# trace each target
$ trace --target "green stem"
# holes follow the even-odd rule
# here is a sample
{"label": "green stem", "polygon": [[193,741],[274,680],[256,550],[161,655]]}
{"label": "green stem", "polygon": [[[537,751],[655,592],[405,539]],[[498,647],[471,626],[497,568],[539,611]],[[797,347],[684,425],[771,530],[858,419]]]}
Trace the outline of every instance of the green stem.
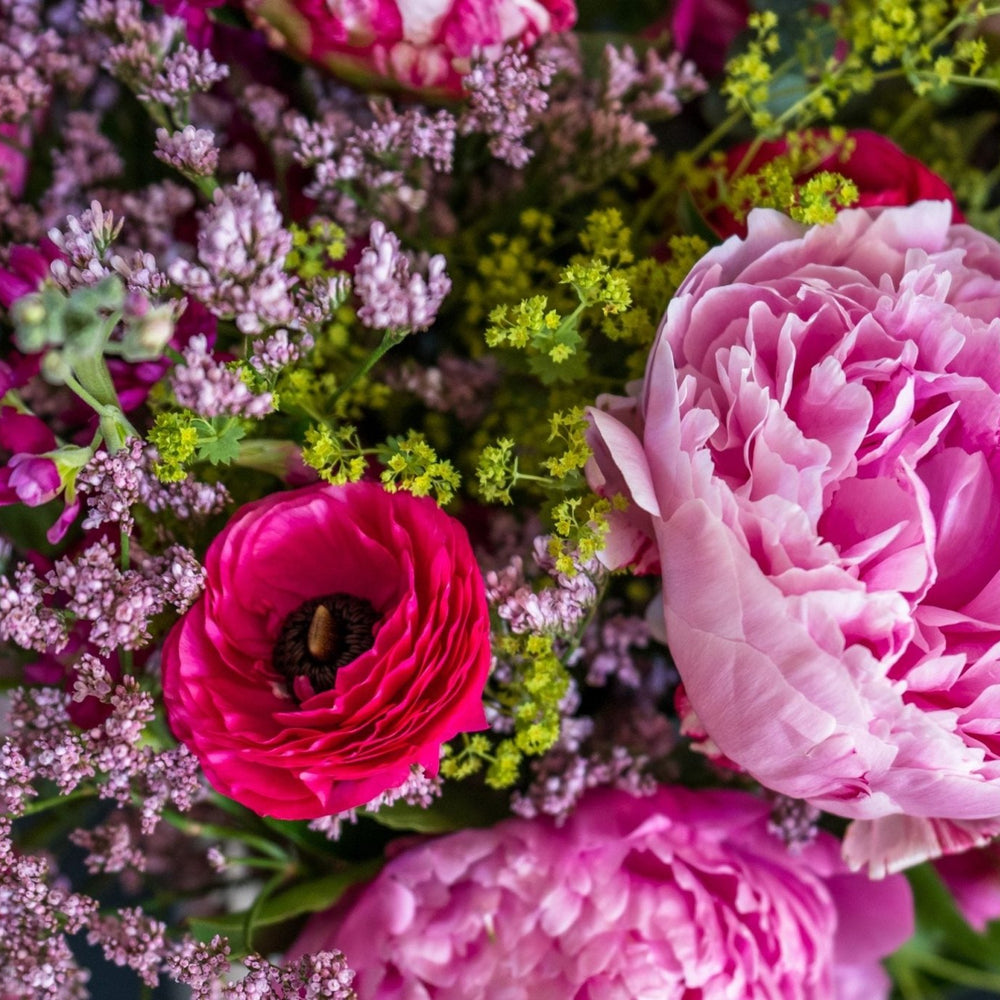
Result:
{"label": "green stem", "polygon": [[224,856],[223,860],[227,865],[231,865],[235,867],[239,866],[256,869],[286,872],[290,871],[288,863],[280,861],[276,859],[264,858],[249,858],[233,856]]}
{"label": "green stem", "polygon": [[987,991],[1000,995],[1000,973],[974,968],[928,952],[914,950],[906,952],[905,961],[912,968],[917,968],[938,978],[954,984]]}
{"label": "green stem", "polygon": [[95,788],[81,788],[67,794],[44,799],[37,800],[27,805],[20,814],[20,816],[29,816],[38,814],[56,806],[62,807],[71,802],[95,797],[97,793]]}
{"label": "green stem", "polygon": [[264,885],[247,914],[243,925],[244,946],[248,954],[254,950],[252,940],[254,928],[254,924],[262,909],[264,904],[284,882],[286,878],[286,872],[278,872]]}
{"label": "green stem", "polygon": [[368,357],[337,391],[330,401],[331,406],[349,389],[359,380],[364,377],[385,354],[392,348],[398,345],[409,333],[409,329],[389,329],[384,334],[381,342]]}
{"label": "green stem", "polygon": [[281,847],[265,837],[238,829],[192,820],[175,811],[165,810],[162,817],[176,828],[192,836],[230,840],[241,842],[265,855],[282,862],[286,869],[290,862],[287,854]]}

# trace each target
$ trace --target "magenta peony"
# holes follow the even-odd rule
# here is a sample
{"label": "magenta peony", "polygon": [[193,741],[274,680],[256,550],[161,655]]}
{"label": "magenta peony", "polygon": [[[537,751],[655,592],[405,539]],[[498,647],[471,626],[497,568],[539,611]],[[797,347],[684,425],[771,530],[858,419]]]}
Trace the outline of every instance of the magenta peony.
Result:
{"label": "magenta peony", "polygon": [[522,1000],[678,1000],[694,996],[816,1000],[877,1000],[888,995],[888,980],[877,962],[912,932],[912,907],[907,883],[898,875],[878,884],[845,872],[833,837],[825,833],[807,847],[793,852],[768,830],[768,804],[745,793],[661,788],[652,796],[636,798],[615,789],[590,793],[562,828],[546,820],[509,819],[491,829],[467,830],[416,845],[391,859],[375,880],[312,920],[296,944],[295,953],[338,947],[354,970],[359,1000],[467,1000],[470,996]]}
{"label": "magenta peony", "polygon": [[606,558],[662,572],[665,631],[688,697],[704,731],[719,751],[769,787],[857,820],[846,837],[847,856],[877,872],[980,843],[1000,826],[1000,646],[1000,244],[965,225],[952,225],[950,204],[924,201],[907,208],[843,211],[830,226],[806,229],[772,210],[751,213],[747,239],[731,238],[698,261],[669,305],[653,347],[639,398],[610,400],[593,412],[594,486],[632,501],[612,527]]}
{"label": "magenta peony", "polygon": [[541,35],[568,30],[577,18],[574,0],[362,0],[245,0],[245,6],[256,24],[264,28],[271,42],[324,66],[344,78],[364,84],[390,84],[412,90],[456,96],[461,93],[461,77],[469,71],[471,58],[479,52],[496,54],[504,43],[533,44]]}
{"label": "magenta peony", "polygon": [[483,582],[463,527],[429,499],[388,492],[369,482],[336,487],[322,484],[271,495],[241,508],[210,546],[206,558],[206,592],[169,634],[163,651],[163,689],[169,721],[177,737],[197,755],[210,782],[218,790],[259,813],[289,819],[316,818],[358,806],[405,782],[416,764],[436,774],[441,744],[458,733],[485,728],[482,693],[490,660],[489,623]]}

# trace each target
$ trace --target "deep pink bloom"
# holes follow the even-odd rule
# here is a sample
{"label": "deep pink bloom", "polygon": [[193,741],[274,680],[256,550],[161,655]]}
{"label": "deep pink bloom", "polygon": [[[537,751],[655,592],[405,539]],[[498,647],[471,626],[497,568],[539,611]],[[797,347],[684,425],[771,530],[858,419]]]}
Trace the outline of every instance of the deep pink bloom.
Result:
{"label": "deep pink bloom", "polygon": [[969,924],[979,932],[983,932],[989,922],[1000,919],[1000,843],[995,843],[938,859],[935,864],[938,873],[951,893],[957,906]]}
{"label": "deep pink bloom", "polygon": [[472,996],[521,1000],[678,1000],[697,996],[779,1000],[876,1000],[888,996],[888,980],[878,963],[912,933],[912,904],[906,880],[896,875],[876,884],[846,871],[839,859],[837,841],[827,833],[796,853],[768,831],[768,804],[745,793],[664,788],[639,799],[614,789],[591,792],[561,828],[548,819],[509,819],[490,829],[469,829],[412,846],[390,860],[376,879],[312,920],[292,950],[294,954],[336,946],[355,971],[359,1000],[465,1000]]}
{"label": "deep pink bloom", "polygon": [[751,9],[748,0],[677,0],[667,14],[643,33],[654,38],[668,32],[675,49],[693,61],[701,72],[708,76],[718,75],[723,70],[730,46],[745,26]]}
{"label": "deep pink bloom", "polygon": [[30,144],[30,133],[26,124],[8,123],[0,123],[0,186],[6,187],[8,196],[15,200],[20,199],[26,186],[28,173],[28,157],[18,148]]}
{"label": "deep pink bloom", "polygon": [[688,698],[705,732],[721,752],[770,788],[859,821],[847,834],[847,856],[878,871],[981,843],[1000,826],[1000,686],[997,682],[1000,594],[1000,243],[964,225],[951,225],[951,204],[925,201],[908,208],[842,211],[831,225],[806,229],[774,211],[752,212],[747,239],[730,238],[696,264],[670,303],[651,352],[640,398],[611,400],[593,413],[594,486],[630,498],[628,513],[612,525],[607,558],[662,571],[665,631]]}
{"label": "deep pink bloom", "polygon": [[[365,803],[406,781],[414,764],[436,774],[441,745],[458,733],[485,728],[482,694],[490,659],[489,624],[484,585],[464,529],[429,499],[389,493],[371,482],[336,487],[320,484],[265,497],[240,509],[211,545],[206,556],[207,580],[204,595],[169,633],[163,652],[163,689],[169,720],[176,735],[198,756],[212,786],[259,813],[292,819],[324,817]],[[333,654],[312,654],[318,599],[347,594],[353,601],[344,611],[332,610],[340,667],[329,669]]]}
{"label": "deep pink bloom", "polygon": [[[922,200],[946,200],[952,204],[954,222],[964,222],[964,217],[949,185],[918,159],[906,153],[885,136],[866,130],[855,130],[847,133],[846,141],[852,144],[853,150],[846,160],[842,160],[839,149],[825,158],[812,169],[795,177],[800,184],[823,171],[837,172],[855,183],[860,196],[853,207],[903,206]],[[752,159],[743,169],[743,173],[754,173],[788,149],[786,141],[781,139],[762,144]],[[708,221],[722,236],[745,235],[746,227],[726,209],[722,208],[709,213]],[[750,143],[744,143],[726,152],[726,168],[731,173],[742,165]],[[830,141],[821,133],[816,133],[820,141]]]}
{"label": "deep pink bloom", "polygon": [[461,93],[461,77],[471,69],[471,59],[478,51],[496,55],[503,44],[518,42],[530,47],[541,35],[568,30],[576,20],[575,0],[244,0],[244,6],[275,44],[322,65],[344,78],[364,84],[390,84],[409,89],[456,96]]}

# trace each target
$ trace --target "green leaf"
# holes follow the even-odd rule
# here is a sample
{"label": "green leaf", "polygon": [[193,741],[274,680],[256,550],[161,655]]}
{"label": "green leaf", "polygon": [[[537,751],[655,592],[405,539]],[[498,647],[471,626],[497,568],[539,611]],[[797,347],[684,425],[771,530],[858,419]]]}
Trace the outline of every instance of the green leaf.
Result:
{"label": "green leaf", "polygon": [[389,829],[435,835],[471,827],[492,825],[507,813],[500,796],[484,790],[479,790],[474,794],[469,794],[472,790],[466,786],[454,791],[451,785],[446,785],[444,794],[425,808],[400,801],[391,806],[382,808],[375,812],[361,811],[362,815]]}
{"label": "green leaf", "polygon": [[699,209],[689,190],[685,189],[681,193],[678,205],[678,219],[685,234],[691,236],[697,236],[705,240],[709,247],[717,246],[721,241],[719,234],[713,229]]}
{"label": "green leaf", "polygon": [[[299,882],[284,891],[276,892],[261,905],[253,922],[253,929],[280,924],[308,914],[322,911],[333,905],[347,889],[356,884],[374,878],[382,867],[383,859],[379,858],[355,865],[343,871]],[[188,921],[191,931],[200,941],[207,941],[217,934],[237,937],[242,933],[249,910],[209,918],[193,918]]]}
{"label": "green leaf", "polygon": [[239,443],[245,435],[245,431],[238,421],[234,420],[217,429],[215,438],[199,439],[198,456],[200,460],[209,461],[213,464],[229,464],[239,456]]}

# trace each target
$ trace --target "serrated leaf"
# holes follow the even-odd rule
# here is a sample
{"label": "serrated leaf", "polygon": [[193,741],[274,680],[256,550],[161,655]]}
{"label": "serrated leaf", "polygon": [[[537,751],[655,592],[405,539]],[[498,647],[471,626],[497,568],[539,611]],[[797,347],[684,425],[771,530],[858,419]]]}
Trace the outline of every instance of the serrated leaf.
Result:
{"label": "serrated leaf", "polygon": [[204,439],[199,441],[197,456],[200,460],[209,461],[213,464],[229,464],[239,456],[239,443],[245,436],[245,431],[237,421],[232,421],[217,431],[215,438]]}

